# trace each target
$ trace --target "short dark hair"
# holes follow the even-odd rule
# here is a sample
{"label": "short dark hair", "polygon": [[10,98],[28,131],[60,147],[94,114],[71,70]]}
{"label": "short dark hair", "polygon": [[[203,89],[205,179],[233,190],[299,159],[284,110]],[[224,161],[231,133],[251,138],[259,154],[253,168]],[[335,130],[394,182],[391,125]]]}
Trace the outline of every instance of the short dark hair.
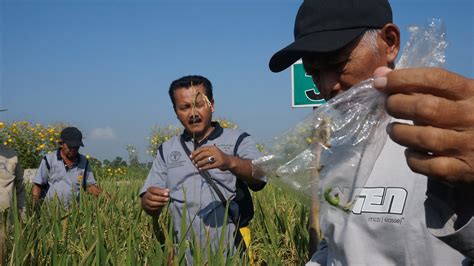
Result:
{"label": "short dark hair", "polygon": [[174,96],[174,92],[176,89],[183,88],[188,88],[192,86],[202,85],[205,89],[205,93],[209,100],[209,101],[213,102],[213,98],[212,85],[210,81],[206,78],[202,76],[196,75],[187,75],[189,76],[184,76],[172,82],[169,89],[169,95],[173,105],[173,108],[176,109]]}

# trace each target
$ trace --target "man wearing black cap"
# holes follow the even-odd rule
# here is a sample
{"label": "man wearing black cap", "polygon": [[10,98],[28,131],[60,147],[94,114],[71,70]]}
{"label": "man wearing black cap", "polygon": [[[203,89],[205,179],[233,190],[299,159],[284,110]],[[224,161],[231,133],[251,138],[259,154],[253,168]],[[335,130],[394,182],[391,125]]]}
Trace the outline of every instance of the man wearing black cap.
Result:
{"label": "man wearing black cap", "polygon": [[74,199],[79,200],[81,186],[86,191],[96,196],[100,194],[102,190],[97,186],[87,158],[83,155],[79,153],[79,148],[83,145],[82,138],[82,134],[76,127],[68,127],[63,129],[60,135],[59,148],[56,152],[48,154],[44,156],[33,180],[33,186],[32,193],[34,203],[36,203],[42,198],[46,198],[50,199],[57,196],[67,206],[70,201]]}
{"label": "man wearing black cap", "polygon": [[[306,71],[310,75],[324,97],[329,99],[347,90],[356,83],[376,75],[375,86],[389,94],[386,106],[389,113],[397,118],[414,120],[415,125],[393,123],[386,129],[390,136],[377,160],[368,180],[352,210],[352,215],[343,214],[340,210],[330,208],[323,218],[324,224],[323,232],[324,238],[309,264],[438,265],[458,265],[471,263],[467,257],[474,258],[474,236],[473,203],[474,159],[472,118],[467,115],[474,113],[474,81],[470,79],[439,69],[409,69],[392,71],[400,46],[400,33],[398,27],[392,23],[391,7],[386,0],[307,0],[300,6],[295,23],[295,41],[275,54],[270,61],[270,69],[275,72],[282,71],[301,58]],[[438,181],[463,182],[463,186],[449,185]],[[394,143],[409,147],[404,155],[404,148]],[[408,166],[402,158],[406,155]]]}

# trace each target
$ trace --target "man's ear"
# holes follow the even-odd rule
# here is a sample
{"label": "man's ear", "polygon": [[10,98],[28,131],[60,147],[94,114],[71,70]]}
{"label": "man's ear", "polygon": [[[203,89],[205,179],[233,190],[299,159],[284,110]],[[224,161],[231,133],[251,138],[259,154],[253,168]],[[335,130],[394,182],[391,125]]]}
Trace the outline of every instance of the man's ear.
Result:
{"label": "man's ear", "polygon": [[215,110],[214,104],[214,100],[212,100],[211,103],[211,112],[213,113]]}
{"label": "man's ear", "polygon": [[386,52],[385,50],[387,65],[392,68],[394,67],[396,59],[400,49],[400,33],[399,29],[395,24],[389,23],[388,22],[381,30],[381,37],[385,44],[385,46]]}

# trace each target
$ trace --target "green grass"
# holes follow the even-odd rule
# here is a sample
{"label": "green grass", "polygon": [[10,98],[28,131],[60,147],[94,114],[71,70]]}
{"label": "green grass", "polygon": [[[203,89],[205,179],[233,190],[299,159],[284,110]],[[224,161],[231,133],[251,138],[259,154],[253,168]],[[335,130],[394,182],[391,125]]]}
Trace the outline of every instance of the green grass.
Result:
{"label": "green grass", "polygon": [[[126,176],[120,179],[102,178],[98,175],[97,180],[106,193],[97,198],[87,195],[83,196],[80,205],[75,204],[68,210],[63,209],[58,201],[45,202],[39,209],[34,210],[27,206],[26,218],[21,219],[16,214],[12,215],[12,225],[7,242],[7,265],[42,265],[46,264],[61,265],[168,265],[170,253],[173,248],[169,218],[165,215],[154,221],[141,210],[138,194],[148,171],[141,169],[129,169]],[[292,191],[270,184],[263,190],[254,194],[255,215],[250,225],[252,233],[251,251],[256,265],[264,264],[275,265],[301,265],[307,261],[308,238],[307,223],[309,210]],[[213,252],[192,242],[182,241],[173,255],[174,266],[184,264],[184,251],[190,247],[195,264],[220,265],[249,265],[248,257],[225,255],[225,243],[221,242],[218,249]]]}

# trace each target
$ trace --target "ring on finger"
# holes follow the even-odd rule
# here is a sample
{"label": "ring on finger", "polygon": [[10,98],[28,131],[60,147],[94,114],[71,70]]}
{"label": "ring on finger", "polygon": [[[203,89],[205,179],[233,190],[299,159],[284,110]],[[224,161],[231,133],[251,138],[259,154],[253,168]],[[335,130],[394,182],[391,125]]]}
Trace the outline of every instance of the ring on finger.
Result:
{"label": "ring on finger", "polygon": [[208,162],[211,163],[215,162],[215,158],[213,156],[209,156],[208,158]]}

